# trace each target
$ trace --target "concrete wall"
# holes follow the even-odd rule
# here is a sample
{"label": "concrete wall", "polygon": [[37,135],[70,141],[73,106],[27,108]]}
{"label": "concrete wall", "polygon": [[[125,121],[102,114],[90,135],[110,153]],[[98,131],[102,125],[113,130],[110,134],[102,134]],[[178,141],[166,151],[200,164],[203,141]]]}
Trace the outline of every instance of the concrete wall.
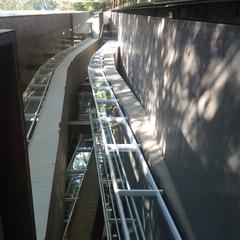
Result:
{"label": "concrete wall", "polygon": [[76,105],[78,105],[78,91],[81,80],[82,82],[87,76],[87,66],[93,53],[98,49],[98,41],[93,41],[91,45],[83,49],[74,59],[70,64],[67,71],[67,80],[66,84],[63,108],[59,138],[57,158],[55,169],[51,203],[48,220],[48,224],[46,240],[47,239],[51,240],[56,239],[61,239],[62,237],[64,210],[64,202],[65,184],[66,182],[65,177],[65,173],[67,157],[69,147],[68,143],[70,131],[68,123],[69,120],[77,120],[73,118],[76,116]]}
{"label": "concrete wall", "polygon": [[[32,78],[38,67],[42,64],[49,58],[61,50],[61,40],[72,35],[72,32],[69,30],[76,29],[82,30],[79,27],[83,25],[82,19],[83,21],[86,17],[86,15],[83,11],[78,13],[63,13],[51,14],[31,15],[9,16],[0,17],[0,28],[7,29],[15,29],[17,38],[17,45],[19,64],[20,71],[21,85],[22,90],[24,90]],[[81,22],[77,22],[81,20]]]}
{"label": "concrete wall", "polygon": [[[31,177],[35,218],[37,237],[38,240],[48,239],[53,240],[62,238],[62,233],[64,209],[65,176],[65,172],[67,160],[68,140],[68,122],[71,117],[72,107],[75,94],[77,91],[77,81],[80,81],[82,76],[87,76],[85,67],[90,59],[91,53],[95,52],[98,46],[98,40],[87,39],[65,57],[61,63],[55,68],[48,91],[41,110],[39,120],[34,131],[29,147],[29,156]],[[67,71],[75,66],[74,71],[80,73],[78,78],[73,81],[71,75],[73,70]]]}
{"label": "concrete wall", "polygon": [[0,205],[0,239],[15,239],[36,240],[35,226],[33,209],[32,192],[30,178],[30,174],[28,153],[24,127],[23,105],[19,85],[19,75],[17,70],[15,32],[11,31],[0,31],[0,73],[1,79],[0,112],[1,116],[0,125],[0,130],[2,139],[0,152],[2,160],[1,162],[0,183],[1,194]]}
{"label": "concrete wall", "polygon": [[72,15],[73,21],[73,29],[74,33],[84,34],[88,34],[89,32],[89,24],[86,23],[86,22],[89,18],[89,13],[87,12],[82,12],[81,14],[77,13],[73,13]]}
{"label": "concrete wall", "polygon": [[[64,213],[62,207],[64,204],[63,199],[63,195],[65,192],[65,182],[66,184],[65,175],[66,163],[69,147],[68,143],[70,131],[68,123],[69,120],[76,120],[78,101],[78,91],[80,84],[87,76],[87,67],[91,57],[95,51],[97,51],[99,44],[96,39],[92,44],[82,50],[74,59],[69,66],[67,72],[67,80],[65,89],[65,93],[61,125],[59,140],[57,160],[57,164],[55,170],[54,182],[53,184],[52,199],[48,221],[47,239],[51,240],[56,239],[61,239],[62,235],[62,228]],[[59,207],[59,211],[55,210]]]}
{"label": "concrete wall", "polygon": [[[128,82],[148,114],[156,136],[161,147],[162,155],[158,162],[150,163],[154,175],[159,185],[164,187],[167,197],[171,203],[175,195],[179,201],[179,206],[171,206],[181,220],[178,209],[180,206],[190,226],[189,230],[182,224],[188,239],[210,240],[215,239],[240,239],[240,230],[237,224],[240,220],[240,174],[240,127],[239,123],[240,111],[240,70],[239,66],[240,58],[240,28],[235,26],[176,20],[126,14],[115,15],[115,22],[119,22],[119,39],[121,47],[122,62],[128,78]],[[169,189],[169,182],[173,182],[174,189]],[[162,169],[168,169],[167,178]]]}

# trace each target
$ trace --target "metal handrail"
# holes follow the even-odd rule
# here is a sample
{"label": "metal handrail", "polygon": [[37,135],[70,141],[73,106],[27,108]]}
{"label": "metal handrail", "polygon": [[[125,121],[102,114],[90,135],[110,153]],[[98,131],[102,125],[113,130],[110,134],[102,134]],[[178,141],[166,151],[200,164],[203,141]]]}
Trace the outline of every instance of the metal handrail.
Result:
{"label": "metal handrail", "polygon": [[[119,215],[121,222],[124,239],[129,240],[131,239],[130,235],[129,235],[127,223],[124,210],[122,203],[121,197],[130,196],[136,196],[136,191],[143,196],[151,194],[155,197],[159,206],[168,225],[170,231],[174,239],[178,240],[182,239],[175,224],[170,214],[158,188],[153,178],[146,162],[144,158],[137,142],[128,124],[117,100],[113,92],[104,72],[104,58],[105,54],[108,54],[109,46],[111,49],[111,42],[105,45],[92,56],[88,69],[90,82],[91,83],[94,101],[99,122],[100,130],[104,151],[110,171],[111,179],[112,183]],[[138,189],[127,189],[128,191],[123,191],[118,187],[117,180],[115,173],[114,165],[111,158],[111,153],[109,150],[105,128],[110,129],[109,124],[103,121],[100,114],[99,107],[101,103],[112,103],[116,106],[120,116],[122,119],[122,123],[126,130],[126,133],[130,141],[130,145],[133,145],[139,166],[140,166],[145,176],[145,180],[146,180],[149,187],[149,191]],[[105,85],[109,87],[108,91],[110,92],[111,98],[110,100],[96,98],[96,86],[93,79],[97,76],[100,76],[105,81]],[[121,157],[118,151],[118,146],[114,142],[116,151],[117,157],[120,158],[119,163],[121,163]],[[125,171],[124,167],[120,164],[121,171],[124,173]],[[142,226],[138,226],[142,233],[143,231]],[[113,61],[113,55],[112,58]]]}
{"label": "metal handrail", "polygon": [[[108,218],[107,208],[111,206],[113,214],[113,219],[112,219],[115,224],[117,235],[120,236],[120,232],[118,224],[116,210],[114,206],[114,197],[112,194],[112,190],[110,185],[111,181],[111,178],[109,173],[105,155],[102,148],[100,136],[99,131],[94,130],[99,128],[99,122],[97,118],[96,113],[93,109],[90,109],[89,116],[90,114],[90,120],[92,132],[93,142],[97,164],[96,163],[97,168],[99,183],[100,190],[103,208],[103,212],[105,221],[105,227],[108,239],[111,240],[112,236],[110,228],[111,223],[109,217]],[[108,194],[110,198],[110,202],[107,202],[107,196]],[[105,190],[104,185],[107,185],[107,194],[106,192],[106,188]],[[106,179],[103,179],[105,175]],[[104,171],[104,173],[101,172]]]}
{"label": "metal handrail", "polygon": [[99,39],[102,39],[102,36],[104,28],[104,24],[103,22],[101,29],[99,37]]}
{"label": "metal handrail", "polygon": [[[67,49],[66,49],[55,55],[42,65],[38,70],[27,88],[24,92],[23,94],[23,98],[24,102],[25,102],[31,99],[32,95],[31,92],[29,95],[28,93],[31,88],[36,86],[35,82],[37,78],[40,78],[42,81],[47,79],[47,81],[43,84],[40,85],[44,85],[44,90],[41,96],[39,96],[40,98],[37,109],[32,113],[33,117],[33,119],[31,119],[31,124],[28,130],[26,136],[28,144],[29,143],[31,139],[34,130],[37,123],[40,112],[41,109],[48,90],[53,75],[58,65],[62,62],[66,55],[73,51],[81,45],[83,43],[79,43],[75,45]],[[24,111],[27,115],[26,111],[27,108],[26,106]]]}
{"label": "metal handrail", "polygon": [[[128,200],[127,196],[125,196],[125,199],[127,203],[127,207],[131,216],[132,222],[134,229],[135,235],[136,233],[136,238],[139,239],[139,235],[137,231],[137,228],[135,222],[133,218],[133,213],[134,212],[136,216],[136,220],[138,224],[140,227],[140,233],[142,238],[140,239],[146,240],[143,230],[142,224],[141,223],[140,218],[137,211],[136,204],[133,197],[131,195],[130,198],[131,202],[133,206],[133,211],[130,206],[130,202]],[[122,180],[123,180],[121,183],[122,189],[126,189],[132,191],[128,179],[126,172],[123,165],[122,161],[117,161],[120,159],[121,159],[119,151],[116,147],[116,154],[114,154],[115,161],[117,165],[117,169],[119,174],[120,175]],[[115,139],[112,132],[108,127],[107,129],[108,133],[111,137],[114,145],[117,146]],[[123,182],[124,181],[126,185],[127,186],[124,186]],[[121,189],[117,192],[120,193]]]}

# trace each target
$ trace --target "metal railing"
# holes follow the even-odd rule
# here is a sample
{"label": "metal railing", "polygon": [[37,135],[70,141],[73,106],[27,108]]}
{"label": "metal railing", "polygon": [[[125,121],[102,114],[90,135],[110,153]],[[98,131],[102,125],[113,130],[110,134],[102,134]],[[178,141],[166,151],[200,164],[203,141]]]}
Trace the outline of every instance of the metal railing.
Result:
{"label": "metal railing", "polygon": [[111,237],[115,235],[120,237],[120,228],[118,220],[118,209],[116,209],[114,199],[114,195],[112,189],[112,184],[110,176],[109,168],[106,161],[106,158],[102,144],[102,139],[101,135],[99,131],[99,123],[96,112],[95,110],[90,110],[90,118],[92,133],[94,150],[95,152],[95,156],[97,167],[99,182],[100,191],[102,202],[104,216],[105,222],[105,227],[108,240],[113,238]]}
{"label": "metal railing", "polygon": [[39,118],[41,108],[44,102],[51,80],[53,74],[56,68],[68,54],[77,48],[83,43],[78,43],[71,47],[66,49],[55,55],[40,67],[36,73],[25,91],[24,90],[23,97],[24,109],[27,141],[30,142],[30,141]]}
{"label": "metal railing", "polygon": [[[163,190],[158,188],[153,178],[146,162],[118,102],[106,77],[104,71],[104,57],[109,54],[108,50],[115,44],[107,43],[92,56],[88,70],[90,83],[91,83],[95,108],[91,114],[91,121],[93,132],[94,148],[97,161],[101,195],[104,208],[105,226],[108,239],[123,239],[127,240],[140,239],[148,239],[147,234],[148,229],[141,211],[142,208],[141,203],[151,198],[154,203],[154,208],[157,208],[161,213],[173,238],[179,240],[181,237],[175,224],[161,195]],[[130,167],[135,175],[136,180],[131,180],[131,176]],[[110,215],[107,207],[110,206]],[[152,208],[153,216],[155,213]]]}
{"label": "metal railing", "polygon": [[73,154],[67,169],[66,172],[66,180],[65,203],[65,208],[64,227],[63,240],[67,240],[68,238],[68,234],[69,228],[74,210],[79,197],[79,194],[84,177],[87,170],[89,161],[91,158],[93,153],[92,148],[92,146],[86,146],[85,141],[86,136],[84,135],[80,135],[76,148]]}

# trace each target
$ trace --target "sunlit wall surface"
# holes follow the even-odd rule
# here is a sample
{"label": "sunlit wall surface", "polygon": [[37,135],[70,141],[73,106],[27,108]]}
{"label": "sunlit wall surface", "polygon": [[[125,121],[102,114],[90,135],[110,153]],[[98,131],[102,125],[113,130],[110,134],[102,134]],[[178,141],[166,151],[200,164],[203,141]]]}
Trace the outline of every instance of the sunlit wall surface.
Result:
{"label": "sunlit wall surface", "polygon": [[[156,177],[161,179],[161,184],[165,186],[165,190],[171,200],[176,195],[179,199],[179,206],[173,206],[177,209],[182,206],[186,217],[190,225],[188,232],[191,239],[239,239],[240,231],[236,223],[240,221],[240,209],[239,178],[240,164],[239,158],[240,134],[239,122],[240,106],[239,92],[240,88],[240,74],[239,67],[240,57],[239,28],[228,25],[168,19],[127,14],[119,14],[117,19],[119,23],[119,36],[122,60],[130,84],[150,117],[155,133],[163,150],[163,155],[152,169]],[[169,189],[168,180],[174,183],[174,189]],[[162,169],[166,169],[169,178],[160,178],[166,174]]]}

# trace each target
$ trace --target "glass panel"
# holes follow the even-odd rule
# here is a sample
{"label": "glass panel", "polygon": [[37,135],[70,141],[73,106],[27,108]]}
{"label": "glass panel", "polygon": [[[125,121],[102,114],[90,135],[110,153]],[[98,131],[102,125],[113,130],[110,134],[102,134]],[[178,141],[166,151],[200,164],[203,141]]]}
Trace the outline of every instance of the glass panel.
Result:
{"label": "glass panel", "polygon": [[48,77],[48,75],[39,73],[38,75],[33,78],[33,83],[40,84],[47,84],[48,80],[49,75]]}
{"label": "glass panel", "polygon": [[102,72],[98,72],[97,70],[94,70],[94,76],[97,77],[103,77],[104,76]]}
{"label": "glass panel", "polygon": [[[160,209],[159,204],[155,196],[145,196],[141,196],[127,197],[122,197],[122,202],[124,206],[125,214],[126,216],[130,216],[130,210],[133,215],[133,219],[135,219],[136,229],[140,237],[140,228],[142,228],[146,239],[161,239],[163,235],[165,239],[173,239],[166,222],[162,212]],[[129,222],[129,231],[131,231],[133,222]],[[138,215],[140,222],[136,221],[137,219]],[[134,239],[133,234],[131,239]],[[134,211],[135,208],[138,211]]]}
{"label": "glass panel", "polygon": [[43,87],[34,87],[30,86],[28,90],[27,88],[28,94],[28,96],[42,96],[44,92],[45,88]]}
{"label": "glass panel", "polygon": [[83,121],[88,121],[89,119],[89,108],[83,107],[79,109],[78,118],[78,120]]}
{"label": "glass panel", "polygon": [[127,133],[126,129],[124,125],[120,123],[111,123],[109,124],[113,135],[115,140],[117,144],[129,144],[130,142],[130,140],[127,134]]}
{"label": "glass panel", "polygon": [[25,121],[26,133],[27,134],[29,130],[32,123],[32,121]]}
{"label": "glass panel", "polygon": [[39,105],[40,101],[39,99],[26,99],[24,102],[24,113],[27,114],[35,113],[36,112]]}
{"label": "glass panel", "polygon": [[71,167],[70,166],[70,170],[78,171],[86,168],[91,154],[91,152],[80,152],[78,153],[77,153]]}
{"label": "glass panel", "polygon": [[100,78],[98,79],[93,81],[93,85],[97,87],[106,86],[108,86],[108,83],[104,80]]}
{"label": "glass panel", "polygon": [[84,139],[83,137],[81,144],[81,147],[92,148],[93,144],[91,135],[84,135]]}
{"label": "glass panel", "polygon": [[97,100],[101,100],[99,99],[104,100],[112,99],[111,93],[107,90],[98,90],[96,91],[95,92],[95,96]]}
{"label": "glass panel", "polygon": [[82,177],[78,175],[76,176],[72,179],[71,180],[69,183],[68,191],[66,195],[66,197],[73,197],[71,198],[75,197],[78,191],[80,185],[82,181]]}
{"label": "glass panel", "polygon": [[73,203],[74,202],[67,201],[65,204],[66,209],[65,214],[65,218],[67,218],[69,216]]}
{"label": "glass panel", "polygon": [[[115,152],[111,152],[110,155],[113,161],[119,164],[122,163],[123,167],[128,179],[127,179],[131,189],[150,189],[152,188],[150,184],[149,184],[144,172],[139,163],[139,159],[137,154],[134,152],[120,152],[118,156]],[[121,184],[117,187],[122,188]]]}
{"label": "glass panel", "polygon": [[98,104],[99,108],[98,106],[100,117],[120,117],[120,115],[115,104],[113,103],[109,103],[105,104]]}

